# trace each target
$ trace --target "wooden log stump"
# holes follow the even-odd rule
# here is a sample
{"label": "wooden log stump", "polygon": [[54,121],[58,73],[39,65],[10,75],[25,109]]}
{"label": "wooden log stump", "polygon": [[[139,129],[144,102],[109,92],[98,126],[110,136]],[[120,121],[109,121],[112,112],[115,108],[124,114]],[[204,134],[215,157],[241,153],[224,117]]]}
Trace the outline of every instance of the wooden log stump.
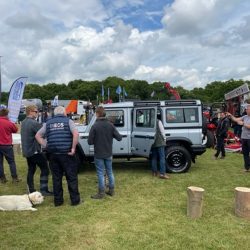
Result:
{"label": "wooden log stump", "polygon": [[187,202],[187,216],[193,219],[198,218],[199,218],[202,216],[203,200],[204,189],[199,187],[198,187],[191,186],[187,188],[187,193],[188,197]]}
{"label": "wooden log stump", "polygon": [[235,214],[240,217],[246,218],[250,218],[250,188],[242,187],[236,187],[235,190]]}

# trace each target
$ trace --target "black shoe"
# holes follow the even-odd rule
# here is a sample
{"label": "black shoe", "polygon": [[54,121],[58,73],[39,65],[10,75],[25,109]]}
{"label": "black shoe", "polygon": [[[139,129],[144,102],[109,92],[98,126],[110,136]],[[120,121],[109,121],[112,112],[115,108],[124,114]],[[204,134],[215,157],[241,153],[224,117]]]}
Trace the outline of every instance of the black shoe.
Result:
{"label": "black shoe", "polygon": [[0,182],[4,184],[8,181],[5,176],[1,177],[0,178]]}
{"label": "black shoe", "polygon": [[82,203],[84,202],[82,200],[77,203],[71,203],[71,206],[76,206],[81,204]]}
{"label": "black shoe", "polygon": [[54,203],[54,206],[57,207],[63,205],[63,202],[59,202],[61,203]]}
{"label": "black shoe", "polygon": [[114,188],[111,188],[105,193],[110,196],[114,196],[115,194]]}
{"label": "black shoe", "polygon": [[44,196],[53,196],[54,194],[54,193],[48,190],[46,191],[41,191],[41,194]]}

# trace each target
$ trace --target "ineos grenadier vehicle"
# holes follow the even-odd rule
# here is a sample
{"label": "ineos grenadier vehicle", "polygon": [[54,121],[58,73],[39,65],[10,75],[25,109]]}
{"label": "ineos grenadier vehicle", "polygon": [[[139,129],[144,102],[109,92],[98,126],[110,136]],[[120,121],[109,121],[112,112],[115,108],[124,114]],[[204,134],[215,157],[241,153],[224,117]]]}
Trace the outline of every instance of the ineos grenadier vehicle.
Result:
{"label": "ineos grenadier vehicle", "polygon": [[[165,130],[166,138],[166,168],[168,172],[179,173],[186,172],[190,168],[192,160],[194,163],[196,156],[204,153],[206,149],[202,127],[203,126],[202,111],[202,103],[198,100],[168,100],[164,101],[146,101],[122,102],[103,105],[106,111],[106,116],[114,125],[122,136],[122,141],[113,140],[113,157],[127,158],[128,159],[139,156],[142,157],[150,158],[151,147],[154,141],[156,128],[157,115],[160,115]],[[87,126],[78,126],[79,136],[79,142],[76,153],[77,157],[82,163],[84,159],[92,161],[94,154],[94,149],[93,145],[88,145],[87,141],[90,130],[97,117],[94,115]]]}

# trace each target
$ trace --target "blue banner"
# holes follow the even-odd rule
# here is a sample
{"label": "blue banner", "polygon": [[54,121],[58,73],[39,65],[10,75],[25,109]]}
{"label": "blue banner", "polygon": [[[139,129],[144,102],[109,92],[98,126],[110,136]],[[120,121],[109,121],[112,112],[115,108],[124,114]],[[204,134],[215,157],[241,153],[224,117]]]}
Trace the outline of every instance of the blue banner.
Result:
{"label": "blue banner", "polygon": [[102,83],[101,96],[104,97],[104,87]]}
{"label": "blue banner", "polygon": [[121,94],[122,90],[120,85],[119,85],[116,90],[116,92],[119,96]]}
{"label": "blue banner", "polygon": [[9,119],[13,122],[17,122],[21,106],[22,98],[23,98],[23,94],[25,87],[27,79],[27,77],[20,77],[14,81],[11,87],[9,95],[8,104],[9,113],[8,115]]}

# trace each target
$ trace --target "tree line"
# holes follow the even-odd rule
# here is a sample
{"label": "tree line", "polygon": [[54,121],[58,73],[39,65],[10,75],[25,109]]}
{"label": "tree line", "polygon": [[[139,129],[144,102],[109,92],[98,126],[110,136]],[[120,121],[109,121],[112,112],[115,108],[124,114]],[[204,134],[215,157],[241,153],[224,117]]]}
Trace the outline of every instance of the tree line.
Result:
{"label": "tree line", "polygon": [[[103,100],[102,93],[102,85],[104,90],[104,100],[106,101],[108,97],[108,88],[109,90],[110,99],[114,102],[119,101],[119,96],[116,92],[118,86],[121,86],[121,89],[126,91],[127,96],[124,98],[127,100],[160,100],[173,99],[172,94],[168,93],[164,86],[165,82],[155,82],[151,84],[143,80],[123,80],[122,78],[114,77],[109,77],[102,81],[87,81],[79,79],[77,80],[71,81],[67,84],[63,83],[62,84],[50,83],[44,85],[40,85],[32,83],[26,85],[23,98],[25,99],[40,98],[44,103],[48,100],[53,100],[56,94],[62,100],[69,100],[74,99],[90,101],[94,103]],[[199,99],[204,103],[210,103],[224,101],[224,94],[246,83],[250,83],[250,81],[247,81],[231,79],[227,81],[215,81],[208,84],[203,88],[195,88],[191,90],[187,90],[182,86],[178,86],[174,88],[180,95],[182,99]],[[2,103],[7,103],[9,92],[2,92]]]}

